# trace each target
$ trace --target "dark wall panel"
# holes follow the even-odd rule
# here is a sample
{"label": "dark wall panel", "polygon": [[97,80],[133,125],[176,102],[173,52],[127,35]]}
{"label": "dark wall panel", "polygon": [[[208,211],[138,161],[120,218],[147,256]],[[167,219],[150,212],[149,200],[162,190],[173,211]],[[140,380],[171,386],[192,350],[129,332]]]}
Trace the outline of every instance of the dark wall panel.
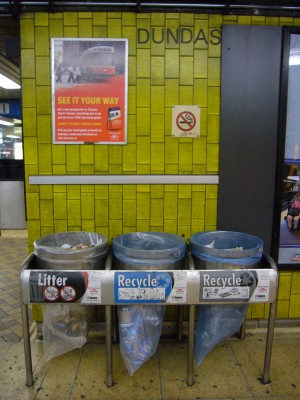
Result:
{"label": "dark wall panel", "polygon": [[278,127],[279,93],[280,85],[282,30],[278,27],[250,26],[231,26],[223,26],[222,42],[221,114],[220,159],[218,214],[217,226],[219,230],[231,230],[250,233],[260,237],[264,240],[266,252],[271,250],[276,169],[276,162]]}

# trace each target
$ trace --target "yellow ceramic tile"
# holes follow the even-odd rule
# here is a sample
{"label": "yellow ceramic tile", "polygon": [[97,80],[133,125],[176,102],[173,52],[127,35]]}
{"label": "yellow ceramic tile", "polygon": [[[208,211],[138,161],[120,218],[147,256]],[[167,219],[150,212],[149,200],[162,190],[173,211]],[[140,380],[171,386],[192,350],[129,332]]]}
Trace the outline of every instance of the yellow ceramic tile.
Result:
{"label": "yellow ceramic tile", "polygon": [[[138,107],[137,110],[137,136],[143,136],[150,135],[150,108],[142,108]],[[138,138],[137,141],[138,143]]]}
{"label": "yellow ceramic tile", "polygon": [[51,111],[51,91],[50,86],[37,86],[36,89],[37,109],[37,114],[48,114],[50,119]]}
{"label": "yellow ceramic tile", "polygon": [[80,169],[80,146],[78,145],[72,145],[70,146],[66,146],[66,160],[67,172],[72,173],[79,173]]}
{"label": "yellow ceramic tile", "polygon": [[35,40],[34,33],[34,19],[32,18],[24,18],[24,14],[20,19],[20,37],[21,49],[33,49]]}
{"label": "yellow ceramic tile", "polygon": [[285,299],[289,299],[291,291],[292,277],[289,275],[279,275],[279,279],[278,298],[281,300]]}
{"label": "yellow ceramic tile", "polygon": [[220,86],[221,65],[220,59],[218,58],[209,58],[208,61],[208,86]]}
{"label": "yellow ceramic tile", "polygon": [[150,231],[150,226],[149,219],[145,220],[141,220],[137,219],[136,224],[136,228],[137,232]]}
{"label": "yellow ceramic tile", "polygon": [[91,144],[86,144],[81,146],[80,147],[80,163],[83,164],[94,164],[94,146]]}
{"label": "yellow ceramic tile", "polygon": [[207,47],[208,49],[209,38],[208,20],[197,20],[195,21],[194,40],[194,47],[195,51],[201,49],[206,51]]}
{"label": "yellow ceramic tile", "polygon": [[78,37],[78,26],[66,26],[65,24],[64,29],[64,37],[69,37],[74,38]]}
{"label": "yellow ceramic tile", "polygon": [[110,193],[109,196],[109,219],[114,220],[118,219],[122,219],[123,212],[122,211],[123,207],[122,206],[122,196],[119,195],[121,194],[117,192],[115,193]]}
{"label": "yellow ceramic tile", "polygon": [[180,143],[179,146],[179,173],[185,173],[187,174],[192,172],[192,143]]}
{"label": "yellow ceramic tile", "polygon": [[107,173],[108,171],[108,147],[109,146],[105,145],[97,146],[95,146],[94,151],[94,164],[95,172]]}
{"label": "yellow ceramic tile", "polygon": [[84,38],[88,38],[92,37],[92,20],[91,18],[85,19],[80,18],[78,21],[78,25],[80,34],[80,37]]}
{"label": "yellow ceramic tile", "polygon": [[300,294],[296,293],[298,294],[291,294],[290,299],[289,318],[299,318],[300,316]]}
{"label": "yellow ceramic tile", "polygon": [[[298,271],[294,271],[292,274],[292,280],[291,289],[291,293],[300,294],[300,272]],[[281,275],[280,277],[280,281],[282,279]]]}
{"label": "yellow ceramic tile", "polygon": [[51,144],[38,144],[38,153],[39,163],[38,161],[39,167],[39,172],[42,173],[52,173],[52,162],[51,164],[52,158],[52,148]]}
{"label": "yellow ceramic tile", "polygon": [[36,107],[36,93],[35,80],[33,79],[22,79],[22,106],[23,108],[28,107]]}
{"label": "yellow ceramic tile", "polygon": [[128,39],[128,52],[130,56],[135,56],[137,52],[137,45],[136,28],[133,26],[124,26],[123,24],[122,29],[122,37]]}
{"label": "yellow ceramic tile", "polygon": [[139,192],[141,193],[137,193],[137,220],[149,220],[150,216],[150,198],[149,193]]}
{"label": "yellow ceramic tile", "polygon": [[237,20],[237,24],[240,25],[251,25],[251,16],[238,16]]}
{"label": "yellow ceramic tile", "polygon": [[35,30],[35,50],[36,56],[49,56],[50,52],[49,39],[49,28],[47,27],[37,27],[36,25]]}
{"label": "yellow ceramic tile", "polygon": [[107,27],[108,37],[111,38],[120,38],[122,34],[121,19],[115,18],[108,18],[107,23]]}
{"label": "yellow ceramic tile", "polygon": [[137,103],[138,107],[150,107],[150,79],[137,78]]}
{"label": "yellow ceramic tile", "polygon": [[165,106],[168,107],[179,104],[179,80],[177,79],[166,79],[165,84]]}
{"label": "yellow ceramic tile", "polygon": [[37,120],[38,141],[38,143],[52,143],[52,127],[50,118],[46,115],[38,115]]}
{"label": "yellow ceramic tile", "polygon": [[207,83],[208,83],[207,79],[194,79],[194,104],[196,104],[200,106],[201,108],[201,112],[204,107],[207,107]]}
{"label": "yellow ceramic tile", "polygon": [[21,72],[22,79],[27,78],[34,78],[36,73],[35,66],[35,54],[33,49],[22,49],[21,54],[22,65]]}
{"label": "yellow ceramic tile", "polygon": [[103,199],[101,200],[95,200],[95,222],[96,226],[108,226],[108,206],[109,208],[108,200]]}
{"label": "yellow ceramic tile", "polygon": [[152,143],[151,146],[151,173],[156,174],[163,174],[164,172],[164,147],[162,144],[158,143]]}
{"label": "yellow ceramic tile", "polygon": [[151,67],[150,71],[151,75],[151,84],[154,85],[164,85],[165,83],[165,61],[163,56],[157,56],[153,57],[152,55],[151,60]]}
{"label": "yellow ceramic tile", "polygon": [[125,199],[123,205],[123,221],[124,227],[128,226],[126,227],[134,226],[136,225],[137,209],[136,204],[136,200],[133,200]]}
{"label": "yellow ceramic tile", "polygon": [[76,12],[66,12],[62,15],[64,15],[64,25],[68,26],[77,25],[78,23],[78,13]]}
{"label": "yellow ceramic tile", "polygon": [[161,143],[162,152],[164,150],[163,147],[164,140],[165,138],[164,133],[165,135],[164,126],[164,115],[158,114],[154,114],[156,115],[151,115],[151,142],[160,143]]}
{"label": "yellow ceramic tile", "polygon": [[169,79],[179,78],[179,50],[175,49],[168,49],[166,50],[165,59],[165,72],[166,78]]}
{"label": "yellow ceramic tile", "polygon": [[42,200],[41,198],[40,203],[40,216],[41,226],[44,227],[53,227],[53,200]]}
{"label": "yellow ceramic tile", "polygon": [[151,198],[163,198],[164,196],[164,185],[160,184],[152,184],[151,187],[151,191],[150,189],[151,194]]}
{"label": "yellow ceramic tile", "polygon": [[181,198],[179,198],[178,201],[178,225],[190,225],[191,221],[191,199]]}
{"label": "yellow ceramic tile", "polygon": [[98,25],[103,26],[105,26],[107,23],[107,13],[105,12],[93,12],[92,15],[93,21],[93,25],[98,26]]}
{"label": "yellow ceramic tile", "polygon": [[175,192],[166,192],[164,196],[164,220],[165,220],[164,224],[166,224],[166,220],[175,220],[177,219],[178,205],[178,200],[174,193]]}
{"label": "yellow ceramic tile", "polygon": [[39,194],[37,193],[28,193],[27,191],[26,196],[26,210],[27,216],[29,220],[39,220],[40,216],[39,209]]}
{"label": "yellow ceramic tile", "polygon": [[38,164],[37,142],[37,138],[33,137],[27,137],[24,146],[24,158],[27,165],[30,164]]}
{"label": "yellow ceramic tile", "polygon": [[207,128],[208,132],[207,133],[208,143],[219,143],[220,129],[220,117],[217,115],[210,115],[212,114],[208,115]]}
{"label": "yellow ceramic tile", "polygon": [[208,114],[215,114],[219,115],[220,113],[220,88],[218,87],[209,87],[208,90]]}
{"label": "yellow ceramic tile", "polygon": [[95,215],[94,202],[94,193],[82,193],[81,196],[81,218],[83,219],[90,220],[94,219]]}
{"label": "yellow ceramic tile", "polygon": [[22,109],[22,113],[23,119],[22,117],[23,131],[23,136],[26,137],[30,136],[35,137],[36,135],[36,109],[34,108],[24,108]]}
{"label": "yellow ceramic tile", "polygon": [[137,149],[137,147],[135,143],[131,144],[128,144],[124,147],[123,152],[123,171],[126,172],[136,172]]}
{"label": "yellow ceramic tile", "polygon": [[66,220],[67,218],[67,204],[66,193],[54,193],[53,198],[54,218],[56,220],[60,219],[62,220]]}
{"label": "yellow ceramic tile", "polygon": [[150,60],[151,60],[150,55],[150,49],[138,49],[137,52],[137,58],[136,56],[137,64],[137,78],[150,78],[151,73],[150,70],[151,63]]}
{"label": "yellow ceramic tile", "polygon": [[79,200],[81,195],[80,189],[80,185],[67,185],[67,199],[70,200]]}
{"label": "yellow ceramic tile", "polygon": [[193,93],[194,89],[193,86],[189,85],[191,86],[180,86],[179,91],[179,96],[180,104],[183,105],[192,105],[193,103]]}
{"label": "yellow ceramic tile", "polygon": [[40,199],[52,199],[53,197],[53,186],[51,185],[40,185],[39,188],[40,195]]}
{"label": "yellow ceramic tile", "polygon": [[49,34],[50,38],[58,38],[63,37],[63,14],[60,15],[62,16],[56,19],[52,18],[49,21]]}
{"label": "yellow ceramic tile", "polygon": [[67,207],[68,225],[71,226],[81,226],[81,204],[79,200],[72,200],[68,199],[67,202]]}
{"label": "yellow ceramic tile", "polygon": [[219,169],[219,163],[218,165],[219,157],[219,146],[216,144],[208,144],[207,147],[207,170],[208,172],[217,173]]}
{"label": "yellow ceramic tile", "polygon": [[203,192],[192,192],[192,221],[194,218],[200,220],[204,220],[205,206],[205,193]]}
{"label": "yellow ceramic tile", "polygon": [[180,58],[179,66],[180,72],[180,80],[179,78],[180,85],[193,85],[193,57],[189,57],[185,56]]}
{"label": "yellow ceramic tile", "polygon": [[150,225],[153,226],[162,227],[163,225],[163,199],[153,199],[153,197],[150,201]]}
{"label": "yellow ceramic tile", "polygon": [[213,199],[208,199],[206,200],[205,209],[205,225],[208,226],[215,226],[216,224],[217,206],[217,201]]}
{"label": "yellow ceramic tile", "polygon": [[264,313],[264,304],[253,304],[252,307],[252,318],[264,318],[265,314]]}
{"label": "yellow ceramic tile", "polygon": [[154,114],[159,114],[163,115],[165,111],[164,108],[165,90],[164,86],[152,86],[151,91],[151,113]]}
{"label": "yellow ceramic tile", "polygon": [[50,77],[51,75],[50,70],[50,66],[49,57],[41,56],[40,57],[36,57],[36,84],[39,85],[50,85]]}
{"label": "yellow ceramic tile", "polygon": [[82,223],[82,231],[90,232],[94,232],[96,231],[95,226],[95,219],[93,216],[93,219],[89,220],[84,220],[83,218]]}
{"label": "yellow ceramic tile", "polygon": [[49,22],[49,14],[46,12],[36,12],[35,15],[35,25],[38,26],[48,26]]}

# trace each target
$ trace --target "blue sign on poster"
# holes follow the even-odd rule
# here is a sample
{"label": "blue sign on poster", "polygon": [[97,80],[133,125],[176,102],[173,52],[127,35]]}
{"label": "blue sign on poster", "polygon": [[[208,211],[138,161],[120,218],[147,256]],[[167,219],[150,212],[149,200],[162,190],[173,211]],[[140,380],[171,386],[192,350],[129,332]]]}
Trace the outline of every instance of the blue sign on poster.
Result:
{"label": "blue sign on poster", "polygon": [[115,303],[164,303],[170,294],[174,283],[173,274],[171,273],[156,271],[147,272],[139,271],[135,271],[133,272],[115,272],[114,279],[114,291]]}

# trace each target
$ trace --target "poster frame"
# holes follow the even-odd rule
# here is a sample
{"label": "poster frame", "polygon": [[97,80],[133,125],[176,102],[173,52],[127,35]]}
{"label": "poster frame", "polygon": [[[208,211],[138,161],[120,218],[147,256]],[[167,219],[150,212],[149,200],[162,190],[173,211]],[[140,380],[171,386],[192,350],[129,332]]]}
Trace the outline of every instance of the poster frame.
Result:
{"label": "poster frame", "polygon": [[[300,27],[285,26],[282,30],[282,53],[281,76],[279,108],[279,129],[278,134],[277,157],[276,185],[275,190],[274,215],[272,249],[272,256],[276,262],[279,270],[300,270],[300,256],[298,260],[296,255],[300,255],[300,229],[299,232],[299,243],[293,244],[284,243],[284,234],[283,229],[288,230],[287,217],[288,208],[292,198],[293,190],[289,193],[286,189],[286,184],[288,176],[287,170],[290,162],[285,159],[287,134],[288,112],[291,105],[289,102],[289,79],[291,75],[289,63],[290,59],[291,39],[291,35],[295,34],[300,36]],[[288,263],[285,251],[289,251],[291,255]],[[297,160],[294,165],[300,164]]]}

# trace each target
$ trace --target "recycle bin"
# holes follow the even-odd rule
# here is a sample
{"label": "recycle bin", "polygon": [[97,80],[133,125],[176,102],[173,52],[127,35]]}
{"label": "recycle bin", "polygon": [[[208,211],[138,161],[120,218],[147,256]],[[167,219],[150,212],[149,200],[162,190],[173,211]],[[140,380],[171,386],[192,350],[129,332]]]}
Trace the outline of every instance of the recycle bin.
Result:
{"label": "recycle bin", "polygon": [[[159,232],[135,232],[114,237],[112,245],[114,259],[113,263],[114,269],[121,270],[135,270],[138,277],[139,271],[154,270],[166,270],[185,269],[186,241],[178,235]],[[133,304],[118,306],[119,326],[120,350],[126,367],[130,375],[133,375],[135,371],[145,363],[155,352],[159,343],[165,311],[165,306],[157,299],[157,305],[148,305],[138,304],[138,301]],[[149,290],[149,298],[155,298],[154,290]],[[163,273],[161,273],[161,279],[163,279]]]}
{"label": "recycle bin", "polygon": [[[37,268],[48,270],[91,270],[104,269],[106,257],[108,253],[109,247],[108,241],[105,236],[91,232],[79,232],[62,232],[45,236],[34,242],[34,252],[36,256]],[[47,361],[54,357],[63,354],[76,348],[81,348],[87,340],[88,326],[93,314],[93,307],[74,303],[66,304],[54,303],[52,304],[43,304],[42,308],[43,312],[43,336],[45,360]],[[64,297],[68,296],[67,288],[64,288]]]}
{"label": "recycle bin", "polygon": [[[191,236],[190,241],[190,249],[195,262],[195,268],[205,270],[218,270],[235,269],[247,269],[256,268],[259,264],[261,260],[263,252],[263,241],[256,236],[244,233],[225,231],[213,231],[211,232],[200,232]],[[246,317],[248,306],[248,302],[243,304],[203,304],[199,305],[196,332],[196,341],[195,345],[196,363],[199,366],[209,352],[222,340],[235,334],[240,328]],[[239,290],[236,286],[223,291],[216,287],[216,294],[219,290],[219,295],[226,299],[230,297],[238,302]],[[251,284],[252,275],[245,273],[239,277]],[[242,298],[239,303],[243,303]]]}

